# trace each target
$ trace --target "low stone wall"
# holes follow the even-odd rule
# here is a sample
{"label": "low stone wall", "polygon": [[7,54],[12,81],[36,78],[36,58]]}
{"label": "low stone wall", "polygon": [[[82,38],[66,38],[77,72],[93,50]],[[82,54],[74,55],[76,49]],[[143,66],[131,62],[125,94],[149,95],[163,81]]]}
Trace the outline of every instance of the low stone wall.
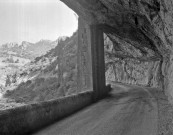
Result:
{"label": "low stone wall", "polygon": [[93,93],[92,91],[89,91],[81,93],[80,94],[58,99],[44,102],[37,103],[24,106],[0,111],[0,135],[24,135],[29,134],[43,127],[71,114],[83,108],[92,103],[92,97]]}

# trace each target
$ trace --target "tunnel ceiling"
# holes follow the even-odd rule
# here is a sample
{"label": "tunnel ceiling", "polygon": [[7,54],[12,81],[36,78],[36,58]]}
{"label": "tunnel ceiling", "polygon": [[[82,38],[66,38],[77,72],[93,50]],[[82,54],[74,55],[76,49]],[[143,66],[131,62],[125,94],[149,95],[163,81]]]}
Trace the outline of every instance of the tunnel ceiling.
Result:
{"label": "tunnel ceiling", "polygon": [[100,25],[103,29],[105,33],[109,36],[112,41],[120,46],[124,44],[128,45],[132,45],[135,49],[139,50],[142,55],[140,56],[148,58],[152,53],[155,57],[152,56],[151,59],[160,58],[165,57],[170,54],[172,43],[172,35],[169,29],[173,27],[171,26],[172,20],[172,5],[171,0],[60,0],[72,9],[89,24],[95,25],[96,24]]}

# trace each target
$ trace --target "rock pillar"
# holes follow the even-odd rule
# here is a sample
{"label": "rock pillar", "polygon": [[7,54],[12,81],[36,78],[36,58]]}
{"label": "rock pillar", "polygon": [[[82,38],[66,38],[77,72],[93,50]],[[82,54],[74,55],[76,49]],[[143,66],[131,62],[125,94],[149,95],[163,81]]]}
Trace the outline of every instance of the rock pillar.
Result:
{"label": "rock pillar", "polygon": [[79,18],[78,25],[78,43],[77,66],[77,71],[78,69],[77,76],[77,83],[79,91],[90,90],[92,90],[92,68],[91,51],[91,42],[90,27],[85,22],[82,18]]}
{"label": "rock pillar", "polygon": [[107,94],[107,91],[105,85],[106,85],[105,80],[105,67],[104,50],[104,42],[103,31],[101,27],[102,26],[96,25],[92,25],[90,26],[91,36],[91,43],[92,61],[92,71],[93,81],[94,99],[96,100],[103,97]]}
{"label": "rock pillar", "polygon": [[105,85],[106,85],[105,78],[105,70],[104,51],[104,41],[103,32],[101,26],[97,25],[90,25],[90,26],[81,18],[79,18],[78,31],[78,64],[77,62],[78,68],[78,82],[77,80],[78,85],[78,89],[82,91],[87,90],[93,89],[94,93],[94,97],[93,95],[94,100],[97,100],[103,97],[107,94],[107,91]]}

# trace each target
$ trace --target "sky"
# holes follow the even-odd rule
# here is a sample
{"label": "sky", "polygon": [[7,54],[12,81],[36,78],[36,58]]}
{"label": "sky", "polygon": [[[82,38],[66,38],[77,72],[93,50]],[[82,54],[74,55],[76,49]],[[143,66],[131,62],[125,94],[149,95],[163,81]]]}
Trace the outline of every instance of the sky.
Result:
{"label": "sky", "polygon": [[63,3],[58,0],[0,0],[0,45],[1,45],[8,42],[16,42],[20,44],[22,41],[26,41],[34,43],[42,39],[55,40],[60,36],[71,36],[73,32],[77,30],[77,28],[78,22],[77,17],[74,12]]}

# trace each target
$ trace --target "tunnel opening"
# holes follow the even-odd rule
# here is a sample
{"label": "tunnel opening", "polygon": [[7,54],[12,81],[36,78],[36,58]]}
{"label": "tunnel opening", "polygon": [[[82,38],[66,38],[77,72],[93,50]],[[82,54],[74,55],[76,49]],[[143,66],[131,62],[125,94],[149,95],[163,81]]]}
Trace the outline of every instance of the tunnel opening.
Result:
{"label": "tunnel opening", "polygon": [[[79,21],[80,30],[74,30],[69,37],[61,37],[56,40],[51,42],[54,46],[46,52],[46,53],[36,57],[25,65],[22,70],[18,68],[20,70],[7,76],[5,84],[6,89],[2,91],[4,95],[0,101],[0,120],[0,133],[13,135],[14,134],[30,134],[54,122],[70,115],[93,103],[92,75],[91,52],[90,35],[89,26],[83,21]],[[59,5],[63,4],[58,13],[62,14],[59,21],[64,21],[61,23],[66,23],[70,24],[68,28],[71,29],[72,27],[72,20],[67,19],[68,15],[70,14],[73,16],[74,22],[78,22],[78,15],[74,11],[70,9],[62,2],[58,1]],[[48,5],[50,4],[56,7],[57,1],[51,1],[47,0],[43,1],[37,0],[36,1],[28,0],[25,2],[19,0],[18,4],[31,5],[36,7],[43,3],[45,7],[50,9],[53,13],[52,9]],[[21,48],[26,49],[27,45],[24,46],[24,48],[17,44],[13,45],[12,46]],[[41,50],[45,48],[40,45],[34,51]],[[66,10],[71,11],[63,16],[63,11],[65,12]],[[61,24],[59,28],[63,30],[64,24]],[[41,22],[43,21],[48,22],[41,17]],[[17,86],[11,89],[10,88],[11,86]],[[65,11],[61,8],[65,6]],[[13,60],[13,55],[9,57]],[[39,41],[44,43],[44,40]],[[13,2],[9,4],[13,5]],[[23,9],[23,6],[19,7]],[[54,28],[53,31],[57,31]]]}
{"label": "tunnel opening", "polygon": [[[3,96],[0,100],[2,101],[2,109],[7,109],[13,107],[22,106],[28,104],[36,103],[64,97],[82,92],[82,90],[78,91],[77,86],[77,64],[78,28],[78,15],[74,11],[67,7],[64,3],[55,0],[51,1],[47,0],[43,1],[37,0],[36,1],[28,0],[26,2],[20,1],[9,1],[2,3],[5,5],[3,9],[8,13],[4,15],[6,20],[3,21],[8,21],[8,18],[12,18],[16,17],[17,22],[13,21],[14,28],[16,25],[20,28],[11,30],[11,36],[17,35],[14,40],[22,43],[11,43],[3,44],[0,49],[2,57],[4,57],[3,64],[5,63],[5,67],[1,67],[2,73],[0,77],[0,83],[3,82],[2,86],[2,90]],[[17,14],[16,15],[11,12],[17,8],[18,10],[13,12]],[[8,38],[9,42],[13,42],[12,38]],[[10,25],[11,28],[11,23],[6,25]],[[11,10],[8,9],[11,7]]]}
{"label": "tunnel opening", "polygon": [[[171,31],[166,33],[163,29],[167,27],[171,29],[171,24],[167,18],[172,18],[165,12],[170,12],[164,7],[169,7],[170,11],[172,12],[170,7],[168,5],[173,6],[168,2],[146,1],[148,2],[143,1],[131,0],[130,2],[126,1],[96,0],[91,1],[83,0],[61,0],[80,15],[79,16],[86,21],[80,25],[82,25],[81,33],[77,36],[80,40],[83,52],[79,56],[76,63],[83,66],[77,66],[76,70],[81,69],[82,72],[75,76],[85,76],[79,81],[81,91],[84,87],[84,91],[93,86],[95,92],[86,92],[57,100],[53,100],[49,102],[45,102],[38,104],[34,104],[18,109],[17,114],[16,111],[10,110],[9,117],[5,113],[1,113],[2,118],[1,125],[4,126],[4,121],[8,120],[6,126],[11,122],[11,116],[14,123],[16,123],[14,115],[24,123],[24,126],[18,128],[11,126],[15,131],[21,129],[32,130],[34,124],[41,120],[45,123],[51,123],[55,118],[62,117],[62,113],[67,115],[87,105],[93,102],[93,95],[96,95],[97,101],[101,96],[107,94],[102,90],[105,88],[104,79],[105,75],[107,83],[113,82],[117,82],[133,84],[154,87],[161,87],[158,85],[165,83],[168,90],[168,94],[172,95],[172,86],[171,82],[172,74],[172,66],[171,62],[172,58],[171,44],[172,40],[167,37],[171,36]],[[128,118],[126,115],[130,117],[127,120],[133,121],[135,117],[141,122],[140,116],[145,119],[146,116],[142,117],[142,114],[148,113],[147,119],[152,117],[157,121],[160,116],[165,115],[159,119],[159,123],[155,125],[157,131],[158,125],[163,124],[162,118],[165,119],[166,113],[165,109],[172,107],[168,106],[167,100],[163,93],[159,93],[158,89],[155,89],[156,95],[154,95],[143,87],[139,92],[139,87],[135,87],[134,92],[123,94],[113,96],[116,97],[114,104],[119,106],[119,104],[115,104],[119,99],[130,95],[135,100],[129,100],[134,106],[134,110],[129,112],[134,114],[130,116],[129,113],[121,113],[122,111],[118,114],[125,114],[122,120],[124,123],[124,118]],[[87,61],[88,63],[86,50],[88,49],[86,45],[88,36],[91,42],[92,65],[93,85],[87,85],[89,81],[87,81],[88,76],[85,70],[87,69],[82,67],[85,66]],[[111,128],[113,129],[122,130],[121,126],[126,128],[130,124],[125,122],[122,126],[118,120],[117,128]],[[32,116],[33,113],[36,116],[31,121],[27,118],[28,122],[23,122],[23,118],[28,116]],[[112,111],[107,110],[109,121],[111,112],[115,114],[115,108],[111,106]],[[133,127],[135,133],[137,131],[133,124],[126,130],[128,134]],[[129,109],[129,104],[119,102],[124,105],[123,110]],[[68,73],[61,72],[62,77],[66,78]],[[151,116],[150,115],[153,110],[157,113]],[[152,125],[149,121],[146,129]],[[111,103],[109,99],[106,99],[106,103]],[[86,34],[88,30],[91,35]],[[106,121],[106,128],[108,125],[108,121]],[[168,117],[165,121],[170,121]],[[142,132],[144,129],[143,124],[142,126]],[[6,132],[7,127],[3,128]],[[85,29],[89,26],[90,26],[90,29]],[[21,116],[17,115],[19,111]],[[151,133],[150,130],[145,130],[146,131]],[[64,42],[60,42],[63,46]],[[137,103],[133,103],[136,99]],[[134,112],[137,112],[136,117]],[[161,127],[162,133],[164,132]],[[103,61],[103,56],[105,57]],[[106,72],[101,72],[106,70]],[[103,124],[101,120],[101,125]]]}

